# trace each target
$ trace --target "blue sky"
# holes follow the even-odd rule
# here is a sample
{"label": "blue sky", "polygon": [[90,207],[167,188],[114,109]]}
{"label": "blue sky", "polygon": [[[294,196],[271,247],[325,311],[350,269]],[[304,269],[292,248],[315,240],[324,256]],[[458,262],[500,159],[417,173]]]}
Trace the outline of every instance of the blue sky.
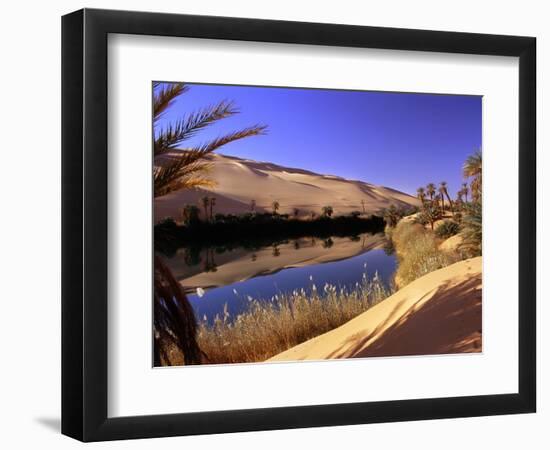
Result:
{"label": "blue sky", "polygon": [[234,142],[219,149],[219,153],[305,169],[324,174],[331,174],[387,186],[414,194],[417,187],[446,180],[453,195],[462,183],[461,167],[467,156],[482,146],[482,97],[468,96],[283,88],[189,84],[189,90],[178,98],[157,124],[161,128],[167,123],[206,106],[215,104],[222,100],[232,100],[241,112],[237,115],[224,119],[202,131],[181,146],[186,147],[255,124],[268,125],[268,134]]}

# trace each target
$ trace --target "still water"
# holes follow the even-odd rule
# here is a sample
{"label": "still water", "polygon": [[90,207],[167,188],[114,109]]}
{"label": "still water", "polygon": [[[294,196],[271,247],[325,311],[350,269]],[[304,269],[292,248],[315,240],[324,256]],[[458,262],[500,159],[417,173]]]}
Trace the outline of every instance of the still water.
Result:
{"label": "still water", "polygon": [[218,313],[222,317],[225,303],[231,318],[246,310],[250,299],[268,301],[274,296],[302,289],[309,293],[314,283],[320,292],[326,283],[349,290],[362,281],[363,274],[372,279],[376,272],[383,282],[389,285],[396,268],[396,257],[385,250],[386,240],[383,234],[364,234],[359,236],[344,238],[333,237],[328,239],[302,238],[286,242],[280,245],[258,248],[253,250],[241,248],[231,249],[212,248],[196,250],[190,256],[190,249],[181,248],[167,262],[172,271],[185,290],[197,316],[212,321]]}

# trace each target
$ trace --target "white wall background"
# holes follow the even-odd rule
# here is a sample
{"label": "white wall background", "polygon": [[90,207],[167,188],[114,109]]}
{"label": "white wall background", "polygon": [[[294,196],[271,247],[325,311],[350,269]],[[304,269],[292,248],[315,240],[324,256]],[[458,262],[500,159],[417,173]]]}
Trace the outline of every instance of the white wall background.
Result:
{"label": "white wall background", "polygon": [[[74,2],[67,1],[45,2],[19,0],[4,4],[0,18],[1,71],[0,114],[2,165],[0,184],[2,219],[0,223],[1,284],[0,307],[0,337],[2,369],[0,377],[0,445],[5,448],[74,448],[82,445],[59,434],[60,392],[60,15],[82,7],[148,10],[169,12],[372,25],[536,36],[538,40],[538,67],[539,231],[550,225],[547,208],[543,211],[543,198],[549,198],[550,183],[542,181],[543,169],[550,170],[550,158],[542,150],[549,137],[542,108],[549,104],[550,34],[547,9],[542,1],[464,1],[456,2],[395,0],[391,2],[313,1],[280,0],[269,2],[243,0],[198,2],[126,0]],[[155,445],[171,448],[198,446],[202,448],[296,448],[302,445],[325,449],[337,447],[430,449],[531,448],[549,448],[550,390],[543,381],[549,379],[550,359],[545,345],[549,338],[550,309],[543,299],[550,289],[547,277],[539,282],[539,412],[535,415],[512,416],[343,427],[135,441],[96,444],[94,448],[150,448]],[[549,239],[539,234],[539,255],[549,249]],[[538,277],[548,271],[548,260],[539,257]]]}

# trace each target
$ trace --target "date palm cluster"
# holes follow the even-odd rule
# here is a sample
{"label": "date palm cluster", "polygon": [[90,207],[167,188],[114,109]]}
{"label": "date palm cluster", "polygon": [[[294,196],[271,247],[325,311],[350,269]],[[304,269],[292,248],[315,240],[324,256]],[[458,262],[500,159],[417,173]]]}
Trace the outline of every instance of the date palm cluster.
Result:
{"label": "date palm cluster", "polygon": [[[426,187],[419,187],[417,190],[417,197],[421,202],[423,207],[432,206],[439,209],[443,213],[448,208],[452,212],[454,212],[454,205],[453,201],[450,197],[448,190],[447,181],[441,181],[437,190],[434,183],[428,183]],[[430,202],[430,206],[426,204]]]}
{"label": "date palm cluster", "polygon": [[423,205],[416,220],[423,224],[430,224],[433,231],[435,222],[442,218],[447,207],[453,215],[453,220],[443,222],[439,227],[454,225],[460,232],[462,239],[461,250],[469,256],[478,256],[482,254],[482,156],[481,151],[476,151],[466,159],[462,169],[465,181],[461,186],[454,201],[450,198],[447,188],[447,183],[441,182],[437,191],[434,183],[429,183],[426,188],[422,187],[417,190],[417,195]]}
{"label": "date palm cluster", "polygon": [[458,191],[456,199],[452,200],[449,194],[448,189],[447,182],[442,181],[436,189],[435,183],[429,183],[424,187],[417,188],[417,197],[421,202],[422,206],[420,215],[424,222],[431,224],[432,229],[435,222],[443,216],[446,210],[459,217],[463,213],[469,213],[472,209],[472,205],[481,204],[482,166],[482,158],[480,150],[476,152],[468,157],[463,166],[463,173],[464,179],[470,182],[464,182]]}

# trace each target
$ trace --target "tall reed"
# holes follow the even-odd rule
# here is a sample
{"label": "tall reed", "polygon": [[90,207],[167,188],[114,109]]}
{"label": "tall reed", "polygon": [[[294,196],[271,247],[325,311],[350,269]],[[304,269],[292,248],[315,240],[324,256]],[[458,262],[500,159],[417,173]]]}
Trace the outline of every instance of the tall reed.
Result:
{"label": "tall reed", "polygon": [[214,364],[260,362],[303,342],[333,329],[345,323],[391,295],[392,289],[387,287],[376,273],[372,279],[367,278],[365,265],[365,273],[361,281],[351,288],[340,288],[329,283],[318,287],[313,279],[307,289],[296,290],[287,294],[278,294],[269,299],[258,299],[248,298],[249,304],[247,310],[232,318],[226,305],[224,313],[215,317],[213,321],[202,319],[199,323],[197,338],[199,346],[204,354],[204,363]]}

